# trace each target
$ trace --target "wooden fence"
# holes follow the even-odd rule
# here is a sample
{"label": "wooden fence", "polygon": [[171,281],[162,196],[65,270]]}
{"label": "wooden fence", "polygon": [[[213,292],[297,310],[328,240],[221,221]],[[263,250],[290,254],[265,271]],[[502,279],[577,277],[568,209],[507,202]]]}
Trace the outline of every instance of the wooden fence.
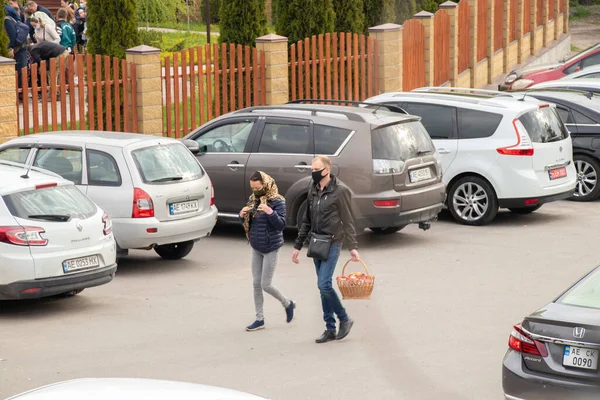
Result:
{"label": "wooden fence", "polygon": [[459,74],[469,69],[469,54],[471,50],[470,23],[470,16],[471,14],[470,7],[467,0],[461,0],[458,4],[458,72]]}
{"label": "wooden fence", "polygon": [[251,106],[266,104],[266,68],[265,53],[244,45],[224,44],[208,44],[192,48],[173,54],[171,64],[171,57],[166,57],[163,78],[164,135],[171,137],[180,138],[204,123],[223,114]]}
{"label": "wooden fence", "polygon": [[505,0],[494,0],[494,44],[493,48],[495,52],[503,49],[503,44],[504,22],[504,6]]}
{"label": "wooden fence", "polygon": [[364,35],[348,33],[328,33],[308,38],[291,45],[289,51],[289,58],[290,100],[303,99],[320,99],[361,101],[378,93],[378,53],[377,42],[371,38]]}
{"label": "wooden fence", "polygon": [[554,20],[555,16],[555,4],[554,0],[549,0],[548,3],[548,18],[547,18],[549,21]]}
{"label": "wooden fence", "polygon": [[537,5],[536,7],[537,11],[536,16],[536,27],[538,27],[544,24],[544,14],[543,10],[546,2],[548,0],[535,0],[537,1]]}
{"label": "wooden fence", "polygon": [[488,29],[488,1],[494,1],[492,0],[478,0],[477,11],[477,19],[478,23],[477,28],[477,63],[487,58]]}
{"label": "wooden fence", "polygon": [[434,85],[437,86],[444,84],[450,80],[450,15],[444,10],[438,10],[434,16]]}
{"label": "wooden fence", "polygon": [[[137,100],[135,94],[137,90],[135,65],[116,58],[78,54],[75,58],[71,56],[67,58],[53,59],[36,64],[22,69],[19,84],[19,76],[16,72],[17,91],[16,100],[20,134],[26,134],[62,130],[96,130],[137,132]],[[22,110],[19,106],[22,98]]]}
{"label": "wooden fence", "polygon": [[519,0],[511,0],[509,5],[510,9],[509,24],[509,43],[514,42],[517,38],[518,31],[517,30],[518,17],[519,9],[518,11]]}
{"label": "wooden fence", "polygon": [[535,0],[522,0],[523,2],[523,32],[524,36],[526,34],[531,33],[532,16],[531,12],[532,6],[532,1],[537,1]]}
{"label": "wooden fence", "polygon": [[403,90],[408,91],[425,86],[425,34],[424,25],[418,20],[412,19],[405,22],[403,26],[402,36],[403,44],[402,64]]}

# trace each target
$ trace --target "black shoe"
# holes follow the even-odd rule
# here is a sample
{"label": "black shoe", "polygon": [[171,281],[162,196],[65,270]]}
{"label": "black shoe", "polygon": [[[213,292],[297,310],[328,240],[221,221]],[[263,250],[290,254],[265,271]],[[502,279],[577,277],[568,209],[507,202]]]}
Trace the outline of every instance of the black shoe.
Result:
{"label": "black shoe", "polygon": [[294,310],[297,304],[290,300],[290,305],[285,309],[286,313],[286,322],[289,323],[293,320],[294,316]]}
{"label": "black shoe", "polygon": [[336,332],[334,331],[326,330],[320,337],[315,340],[316,343],[324,343],[335,340],[336,338]]}
{"label": "black shoe", "polygon": [[339,331],[336,338],[337,340],[341,340],[343,339],[349,334],[354,322],[352,319],[349,319],[345,322],[340,322],[340,326]]}
{"label": "black shoe", "polygon": [[257,320],[256,321],[247,327],[246,326],[246,331],[255,331],[260,330],[265,328],[265,324],[263,319],[262,321]]}

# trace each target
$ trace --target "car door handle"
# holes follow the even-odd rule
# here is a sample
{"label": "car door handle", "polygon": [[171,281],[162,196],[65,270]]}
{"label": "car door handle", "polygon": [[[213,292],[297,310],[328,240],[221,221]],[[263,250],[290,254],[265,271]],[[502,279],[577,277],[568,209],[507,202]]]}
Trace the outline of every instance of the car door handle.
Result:
{"label": "car door handle", "polygon": [[293,166],[301,172],[305,172],[303,171],[307,169],[311,167],[310,166],[306,164],[300,164]]}
{"label": "car door handle", "polygon": [[438,149],[438,153],[441,154],[449,154],[450,152],[450,150],[444,149]]}
{"label": "car door handle", "polygon": [[227,167],[234,171],[245,166],[244,164],[234,163],[230,163],[232,164],[227,164]]}

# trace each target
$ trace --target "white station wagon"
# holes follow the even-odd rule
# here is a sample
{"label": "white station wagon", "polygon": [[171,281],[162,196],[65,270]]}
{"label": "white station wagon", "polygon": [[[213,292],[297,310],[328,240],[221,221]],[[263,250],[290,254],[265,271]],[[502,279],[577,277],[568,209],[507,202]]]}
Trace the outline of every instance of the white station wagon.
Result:
{"label": "white station wagon", "polygon": [[75,183],[79,189],[109,214],[113,222],[114,232],[120,256],[126,255],[129,249],[153,249],[164,259],[181,259],[190,253],[196,241],[210,234],[216,223],[217,209],[214,204],[214,192],[208,175],[188,147],[178,140],[139,134],[85,131],[81,132],[61,132],[30,135],[11,140],[0,147],[0,160],[8,160],[49,170]]}

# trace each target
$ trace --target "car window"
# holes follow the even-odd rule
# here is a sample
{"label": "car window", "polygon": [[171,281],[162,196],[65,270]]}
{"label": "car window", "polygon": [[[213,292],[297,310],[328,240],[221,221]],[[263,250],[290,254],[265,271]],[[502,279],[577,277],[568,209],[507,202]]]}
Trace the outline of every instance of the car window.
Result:
{"label": "car window", "polygon": [[503,118],[501,114],[458,108],[458,129],[460,139],[469,139],[490,137],[494,134]]}
{"label": "car window", "polygon": [[562,140],[568,138],[568,132],[560,118],[554,107],[546,106],[526,113],[519,117],[519,121],[523,124],[532,142],[537,143],[545,143]]}
{"label": "car window", "polygon": [[600,268],[591,273],[575,285],[556,301],[558,303],[585,307],[600,308]]}
{"label": "car window", "polygon": [[19,163],[25,163],[28,157],[31,150],[30,148],[16,148],[8,148],[0,151],[0,160],[9,161]]}
{"label": "car window", "polygon": [[582,69],[586,68],[587,67],[600,64],[600,52],[596,52],[596,53],[591,55],[588,57],[581,60],[581,65]]}
{"label": "car window", "polygon": [[206,145],[208,153],[239,152],[244,151],[255,122],[253,119],[248,121],[237,121],[220,125],[204,133],[195,139],[201,146]]}
{"label": "car window", "polygon": [[352,131],[348,129],[334,127],[322,125],[314,125],[315,153],[323,155],[331,155],[335,154]]}
{"label": "car window", "polygon": [[132,153],[137,168],[144,183],[173,183],[194,180],[204,175],[204,172],[197,160],[183,144],[177,143],[165,145],[164,144],[151,146],[135,150]]}
{"label": "car window", "polygon": [[265,126],[258,149],[259,153],[274,153],[297,154],[312,154],[310,143],[310,134],[308,125],[302,125],[279,123],[273,123],[267,122]]}
{"label": "car window", "polygon": [[454,124],[454,118],[455,108],[451,107],[417,103],[407,103],[404,108],[409,114],[420,116],[423,125],[432,139],[444,139],[453,138]]}
{"label": "car window", "polygon": [[567,75],[577,71],[581,66],[581,61],[577,62],[572,65],[564,70],[564,73],[567,74]]}
{"label": "car window", "polygon": [[35,215],[55,215],[83,219],[91,217],[97,212],[97,208],[94,203],[90,200],[75,186],[70,185],[68,186],[57,186],[40,189],[14,193],[3,197],[12,215],[20,218],[29,219]]}
{"label": "car window", "polygon": [[571,114],[568,109],[563,108],[561,107],[557,107],[557,111],[562,121],[566,124],[570,124],[574,123],[573,118],[572,120]]}
{"label": "car window", "polygon": [[595,125],[597,123],[596,122],[578,111],[572,110],[572,111],[574,118],[576,124],[591,124]]}
{"label": "car window", "polygon": [[52,171],[60,176],[77,184],[81,184],[82,174],[82,151],[77,149],[47,148],[43,148],[38,150],[34,164],[34,166]]}
{"label": "car window", "polygon": [[119,169],[113,157],[106,153],[89,149],[87,152],[88,180],[88,184],[94,186],[121,186],[121,178]]}

